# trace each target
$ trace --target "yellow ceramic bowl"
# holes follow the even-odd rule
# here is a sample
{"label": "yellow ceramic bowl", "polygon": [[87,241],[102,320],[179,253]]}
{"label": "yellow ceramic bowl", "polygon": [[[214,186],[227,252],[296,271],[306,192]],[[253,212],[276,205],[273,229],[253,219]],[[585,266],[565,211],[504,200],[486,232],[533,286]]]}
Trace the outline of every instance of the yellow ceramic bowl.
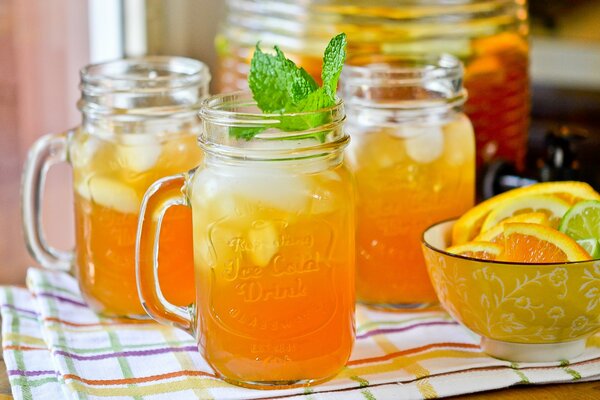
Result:
{"label": "yellow ceramic bowl", "polygon": [[451,254],[444,251],[450,244],[451,232],[454,221],[445,221],[437,224],[426,230],[423,236],[423,252],[432,283],[441,303],[454,319],[482,337],[481,344],[483,351],[493,356],[514,361],[553,361],[575,357],[583,352],[587,338],[600,328],[600,260],[580,262],[549,264],[525,264],[477,260]]}

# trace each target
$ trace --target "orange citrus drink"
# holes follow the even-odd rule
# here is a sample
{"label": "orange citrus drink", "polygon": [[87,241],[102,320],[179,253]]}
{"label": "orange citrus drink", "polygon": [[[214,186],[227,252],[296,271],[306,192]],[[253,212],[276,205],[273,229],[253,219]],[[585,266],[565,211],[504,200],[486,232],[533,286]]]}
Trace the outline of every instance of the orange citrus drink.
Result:
{"label": "orange citrus drink", "polygon": [[460,215],[474,205],[474,143],[472,126],[462,114],[439,125],[406,125],[401,128],[376,129],[353,135],[349,151],[349,159],[356,177],[358,197],[357,206],[357,298],[365,303],[394,305],[405,304],[426,304],[435,302],[436,298],[427,273],[421,251],[420,240],[422,232],[434,222]]}
{"label": "orange citrus drink", "polygon": [[[195,144],[201,129],[197,114],[200,103],[208,94],[210,74],[206,65],[199,61],[182,57],[160,56],[146,56],[88,65],[81,70],[81,97],[77,105],[82,114],[82,123],[67,132],[42,136],[32,147],[24,171],[22,198],[23,224],[28,249],[43,268],[75,272],[83,296],[94,311],[110,317],[147,317],[137,293],[135,269],[135,253],[138,218],[144,194],[153,182],[168,175],[184,172],[198,165],[204,153]],[[194,299],[191,229],[191,213],[186,207],[172,209],[161,221],[164,229],[159,242],[164,267],[159,271],[165,296],[178,305],[189,305]],[[52,247],[44,236],[40,220],[44,178],[50,168],[61,161],[71,165],[73,176],[76,249],[67,252]]]}
{"label": "orange citrus drink", "polygon": [[[114,134],[106,137],[81,131],[74,135],[70,148],[75,192],[76,236],[76,258],[75,267],[81,291],[87,301],[96,311],[113,316],[132,316],[145,315],[137,293],[134,264],[135,246],[139,209],[143,195],[152,182],[167,175],[185,171],[194,167],[201,161],[202,152],[196,145],[196,135],[185,131],[166,134],[161,138],[150,134]],[[163,267],[160,272],[162,289],[166,297],[176,304],[182,305],[192,303],[194,295],[191,231],[191,212],[183,207],[173,208],[165,217],[160,242]]]}
{"label": "orange citrus drink", "polygon": [[458,216],[473,206],[475,185],[475,141],[473,128],[469,120],[461,111],[466,95],[462,85],[462,65],[457,58],[449,55],[412,56],[403,54],[385,56],[365,56],[350,58],[342,76],[342,94],[345,98],[348,116],[347,129],[353,139],[347,153],[350,166],[355,175],[357,191],[357,299],[367,304],[389,308],[413,308],[436,303],[437,299],[428,277],[420,247],[421,233],[434,222]]}
{"label": "orange citrus drink", "polygon": [[[331,378],[344,367],[350,356],[354,340],[355,269],[355,196],[352,178],[344,163],[344,151],[350,140],[343,128],[345,114],[342,101],[334,95],[345,56],[345,34],[337,34],[325,51],[323,66],[324,85],[319,88],[309,76],[276,49],[276,56],[263,53],[257,45],[251,73],[253,92],[241,92],[212,96],[202,103],[199,114],[204,126],[198,142],[205,155],[197,169],[154,182],[143,197],[136,250],[136,273],[140,297],[148,314],[157,321],[184,329],[196,338],[199,350],[218,376],[234,384],[262,389],[312,385]],[[192,210],[195,298],[190,307],[176,307],[160,295],[158,288],[162,283],[156,272],[163,268],[155,242],[162,229],[160,220],[173,204],[187,205]],[[282,82],[308,91],[282,91]]]}
{"label": "orange citrus drink", "polygon": [[310,376],[318,379],[333,376],[349,357],[353,342],[354,276],[354,235],[353,206],[350,176],[342,165],[332,169],[306,175],[274,170],[267,167],[246,169],[221,166],[200,170],[193,179],[190,196],[193,212],[194,252],[197,290],[199,346],[213,367],[221,374],[236,382],[295,382]]}

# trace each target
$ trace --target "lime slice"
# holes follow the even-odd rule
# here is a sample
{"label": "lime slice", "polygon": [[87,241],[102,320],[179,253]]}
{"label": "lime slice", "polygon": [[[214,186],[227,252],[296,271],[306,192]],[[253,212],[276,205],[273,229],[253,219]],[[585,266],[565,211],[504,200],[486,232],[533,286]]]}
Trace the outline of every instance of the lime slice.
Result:
{"label": "lime slice", "polygon": [[578,240],[577,243],[587,251],[593,259],[597,259],[600,258],[600,244],[598,240],[594,239],[586,239],[582,240]]}
{"label": "lime slice", "polygon": [[600,240],[600,201],[596,200],[591,200],[587,201],[582,201],[577,203],[568,210],[563,217],[559,226],[559,230],[577,241],[592,239]]}

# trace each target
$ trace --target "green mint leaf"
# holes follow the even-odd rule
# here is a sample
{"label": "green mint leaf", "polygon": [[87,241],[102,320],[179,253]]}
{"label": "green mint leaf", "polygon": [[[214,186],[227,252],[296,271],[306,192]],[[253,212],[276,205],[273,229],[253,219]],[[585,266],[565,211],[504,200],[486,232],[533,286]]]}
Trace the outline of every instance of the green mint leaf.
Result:
{"label": "green mint leaf", "polygon": [[276,55],[267,54],[261,51],[260,47],[257,45],[251,64],[250,72],[248,80],[250,88],[259,107],[264,112],[285,112],[285,105],[292,103],[297,102],[318,88],[318,86],[314,79],[302,68],[298,68],[291,60],[287,59],[281,50],[275,46]]}
{"label": "green mint leaf", "polygon": [[322,77],[323,87],[327,87],[332,95],[335,95],[339,79],[346,57],[346,50],[347,42],[345,33],[341,33],[334,37],[329,43],[325,51],[323,59],[323,65],[321,77]]}
{"label": "green mint leaf", "polygon": [[[335,95],[339,79],[346,55],[346,35],[342,33],[332,39],[325,50],[321,77],[324,85],[320,88],[313,78],[302,68],[297,67],[294,62],[286,58],[282,51],[275,45],[275,55],[262,52],[258,44],[251,62],[248,83],[259,108],[266,113],[306,113],[334,106],[336,102]],[[298,116],[292,116],[282,115],[279,124],[275,127],[284,131],[299,131],[311,129],[327,123],[331,117],[329,112]],[[230,128],[230,136],[248,140],[267,128],[260,127],[236,128]],[[313,135],[323,142],[326,133]]]}
{"label": "green mint leaf", "polygon": [[[306,130],[329,123],[332,115],[328,112],[315,112],[307,115],[287,116],[283,116],[278,128],[285,131],[299,131]],[[285,112],[292,113],[305,113],[322,109],[334,106],[336,101],[335,96],[330,93],[327,87],[322,87],[313,92],[299,102],[288,108]],[[315,136],[319,140],[323,142],[326,134],[322,132]]]}

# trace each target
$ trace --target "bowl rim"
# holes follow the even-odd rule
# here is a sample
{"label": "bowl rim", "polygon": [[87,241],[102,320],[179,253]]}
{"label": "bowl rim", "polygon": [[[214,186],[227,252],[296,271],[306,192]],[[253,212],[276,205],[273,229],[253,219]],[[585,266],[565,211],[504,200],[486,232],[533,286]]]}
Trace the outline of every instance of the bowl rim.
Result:
{"label": "bowl rim", "polygon": [[426,228],[421,235],[421,241],[422,245],[436,252],[450,257],[455,258],[482,263],[495,265],[518,266],[521,268],[536,267],[545,267],[572,266],[594,263],[600,263],[600,259],[554,263],[524,263],[507,261],[487,260],[483,260],[471,257],[464,256],[447,252],[429,243],[425,239],[425,235],[431,230],[443,224],[451,222],[455,223],[459,219],[455,217],[436,222]]}

